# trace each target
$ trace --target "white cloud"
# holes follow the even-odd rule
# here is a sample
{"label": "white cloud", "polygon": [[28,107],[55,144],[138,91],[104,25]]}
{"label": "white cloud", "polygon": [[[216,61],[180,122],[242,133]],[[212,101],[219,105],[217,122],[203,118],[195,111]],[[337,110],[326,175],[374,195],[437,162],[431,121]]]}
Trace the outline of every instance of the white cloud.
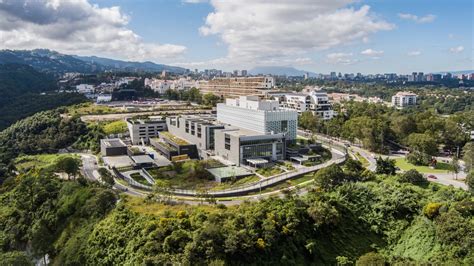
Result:
{"label": "white cloud", "polygon": [[399,13],[398,16],[402,19],[414,21],[414,22],[422,24],[425,23],[429,23],[433,22],[436,18],[436,16],[432,14],[430,14],[420,17],[416,15],[405,13]]}
{"label": "white cloud", "polygon": [[384,51],[379,51],[371,49],[368,49],[361,51],[362,56],[363,55],[375,57],[378,57],[384,54]]}
{"label": "white cloud", "polygon": [[462,46],[459,46],[451,48],[448,50],[452,53],[460,53],[464,51],[464,47]]}
{"label": "white cloud", "polygon": [[326,62],[332,64],[350,65],[358,62],[358,60],[357,59],[353,59],[353,54],[351,53],[331,53],[326,55]]}
{"label": "white cloud", "polygon": [[86,0],[71,0],[67,1],[51,0],[0,0],[0,49],[23,49],[46,48],[53,49],[65,53],[84,55],[98,55],[131,60],[160,60],[164,58],[171,58],[182,54],[187,49],[183,45],[146,43],[135,33],[127,27],[129,17],[121,12],[119,7],[102,8],[97,5],[92,5]]}
{"label": "white cloud", "polygon": [[408,56],[417,56],[421,55],[421,51],[410,51],[409,53],[408,51]]}
{"label": "white cloud", "polygon": [[270,2],[266,0],[232,0],[222,1],[214,0],[210,2],[215,10],[207,16],[205,24],[199,29],[203,36],[216,35],[228,46],[228,53],[224,60],[231,62],[248,63],[260,66],[262,61],[284,62],[296,57],[300,58],[309,57],[316,51],[358,42],[367,42],[369,36],[377,32],[394,29],[394,25],[375,17],[370,11],[370,7],[366,5],[359,8],[349,6],[354,0],[281,0]]}

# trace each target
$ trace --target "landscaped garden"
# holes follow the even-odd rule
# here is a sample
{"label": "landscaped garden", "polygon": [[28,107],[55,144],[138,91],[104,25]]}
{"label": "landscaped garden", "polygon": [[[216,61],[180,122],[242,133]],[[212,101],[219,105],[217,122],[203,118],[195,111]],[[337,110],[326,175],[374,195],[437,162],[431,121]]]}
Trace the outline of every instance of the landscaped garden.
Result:
{"label": "landscaped garden", "polygon": [[281,168],[277,166],[272,166],[274,167],[269,167],[261,168],[256,171],[257,173],[266,177],[268,177],[280,174],[284,172]]}
{"label": "landscaped garden", "polygon": [[140,183],[141,184],[149,186],[151,186],[151,185],[141,174],[137,172],[138,173],[134,173],[130,175],[132,179]]}
{"label": "landscaped garden", "polygon": [[414,165],[410,163],[404,158],[398,158],[394,160],[397,167],[404,171],[408,171],[409,170],[414,169],[421,173],[448,173],[452,170],[450,165],[446,163],[440,162],[437,163],[435,168],[431,168],[428,166],[420,166]]}
{"label": "landscaped garden", "polygon": [[21,156],[16,159],[14,163],[16,168],[20,172],[26,172],[31,169],[35,168],[39,170],[49,170],[56,167],[57,162],[61,159],[68,157],[79,158],[79,156],[70,154],[38,154],[36,155],[27,155]]}

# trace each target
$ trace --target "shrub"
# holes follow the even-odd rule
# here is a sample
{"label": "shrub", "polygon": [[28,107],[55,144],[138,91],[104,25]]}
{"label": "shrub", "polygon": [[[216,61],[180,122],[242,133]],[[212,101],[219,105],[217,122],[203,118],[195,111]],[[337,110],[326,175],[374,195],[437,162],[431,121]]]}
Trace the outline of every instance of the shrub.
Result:
{"label": "shrub", "polygon": [[416,185],[423,184],[427,183],[427,180],[423,177],[424,176],[415,169],[410,169],[412,170],[407,171],[403,174],[400,176],[399,181],[401,182],[414,184]]}
{"label": "shrub", "polygon": [[439,215],[439,210],[442,205],[442,204],[434,202],[431,202],[426,205],[425,206],[423,210],[424,215],[430,219],[432,219]]}
{"label": "shrub", "polygon": [[381,255],[375,252],[370,252],[363,255],[356,261],[356,265],[361,266],[369,266],[367,265],[374,266],[384,266],[385,264],[385,258]]}

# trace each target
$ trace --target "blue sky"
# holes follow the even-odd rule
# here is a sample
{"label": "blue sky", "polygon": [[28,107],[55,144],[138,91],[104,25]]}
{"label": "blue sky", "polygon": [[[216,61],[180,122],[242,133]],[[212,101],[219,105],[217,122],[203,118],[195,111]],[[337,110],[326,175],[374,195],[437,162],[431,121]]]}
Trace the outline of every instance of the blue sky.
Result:
{"label": "blue sky", "polygon": [[[0,21],[3,14],[9,21],[21,19],[21,24],[15,24],[16,31],[11,31],[0,22],[0,33],[5,33],[4,48],[18,47],[25,48],[48,48],[75,54],[104,56],[121,59],[157,62],[178,65],[190,68],[249,69],[255,66],[270,65],[292,66],[296,68],[321,73],[333,71],[343,72],[384,73],[388,72],[409,73],[413,71],[434,72],[441,71],[474,69],[473,52],[473,2],[468,0],[373,0],[278,0],[272,1],[262,0],[190,1],[200,3],[189,3],[179,0],[78,0],[73,4],[51,4],[54,0],[38,0],[45,5],[32,5],[30,0],[4,0],[8,4],[0,4]],[[31,17],[31,12],[58,18],[49,24],[41,23]],[[52,28],[64,31],[64,35],[41,34]],[[71,10],[85,16],[78,16],[77,23],[69,18]],[[25,11],[24,1],[33,6]],[[68,18],[67,28],[61,18]]]}

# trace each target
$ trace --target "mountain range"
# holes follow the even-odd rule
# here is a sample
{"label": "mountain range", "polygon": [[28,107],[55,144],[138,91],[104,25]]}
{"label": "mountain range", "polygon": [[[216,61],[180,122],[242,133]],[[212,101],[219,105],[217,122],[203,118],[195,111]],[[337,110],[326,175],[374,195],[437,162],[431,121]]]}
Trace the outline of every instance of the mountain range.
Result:
{"label": "mountain range", "polygon": [[92,56],[88,57],[84,56],[69,55],[46,49],[36,49],[34,50],[0,50],[0,64],[11,63],[30,65],[37,70],[44,72],[51,73],[60,74],[68,72],[91,73],[106,71],[118,71],[141,72],[159,72],[166,71],[180,74],[185,72],[184,68],[160,64],[156,64],[152,62],[137,62],[117,60]]}

